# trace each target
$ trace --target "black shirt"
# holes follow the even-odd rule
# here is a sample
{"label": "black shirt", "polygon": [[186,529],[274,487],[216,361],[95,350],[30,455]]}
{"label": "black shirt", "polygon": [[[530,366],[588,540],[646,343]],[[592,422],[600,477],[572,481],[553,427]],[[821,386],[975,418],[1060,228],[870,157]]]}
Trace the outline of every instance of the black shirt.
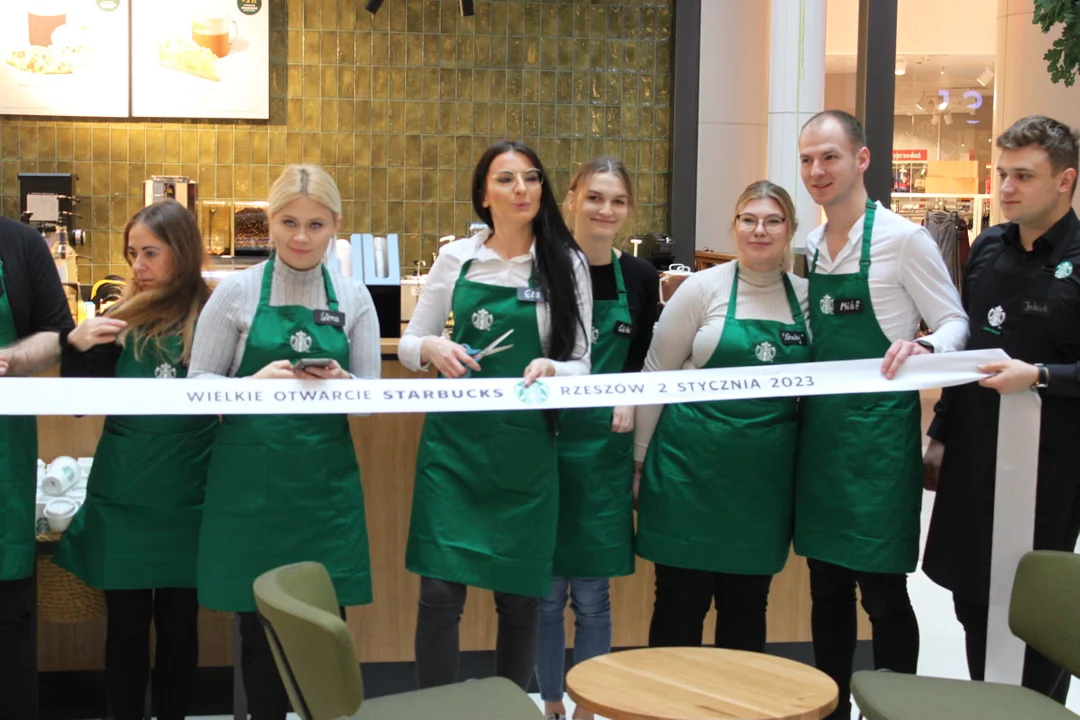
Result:
{"label": "black shirt", "polygon": [[[1072,209],[1034,243],[1031,251],[1027,251],[1020,240],[1019,227],[1013,223],[998,224],[983,232],[973,244],[965,270],[962,297],[965,310],[971,313],[971,296],[982,283],[991,282],[991,270],[996,263],[1004,263],[1004,267],[1019,273],[1027,269],[1042,268],[1042,272],[1055,275],[1049,284],[1045,304],[1049,314],[1044,317],[1030,317],[1030,322],[1042,322],[1043,339],[1054,348],[1054,357],[1035,356],[1030,347],[1014,347],[1004,342],[1000,345],[1010,356],[1031,363],[1044,363],[1049,373],[1049,385],[1042,392],[1044,396],[1080,398],[1080,220]],[[947,388],[935,409],[936,415],[929,432],[930,437],[942,439],[951,406],[950,399],[951,391]],[[989,318],[970,316],[971,336],[983,331]],[[1030,283],[1039,281],[1037,274]]]}
{"label": "black shirt", "polygon": [[[623,252],[618,259],[626,290],[633,329],[631,342],[623,372],[641,372],[651,342],[659,304],[659,274],[651,263]],[[618,299],[613,264],[590,266],[594,301],[613,300]]]}
{"label": "black shirt", "polygon": [[0,260],[3,264],[4,287],[10,303],[17,334],[20,340],[41,331],[60,331],[74,326],[66,296],[61,285],[54,261],[42,236],[26,224],[0,217]]}

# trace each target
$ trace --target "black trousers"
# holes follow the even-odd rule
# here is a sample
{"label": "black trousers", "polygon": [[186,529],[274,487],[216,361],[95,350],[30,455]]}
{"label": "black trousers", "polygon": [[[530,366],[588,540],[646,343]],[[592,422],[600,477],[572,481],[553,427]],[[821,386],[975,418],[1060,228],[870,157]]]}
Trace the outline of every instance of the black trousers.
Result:
{"label": "black trousers", "polygon": [[[956,616],[964,628],[968,667],[971,680],[985,680],[986,649],[989,605],[972,602],[954,594],[953,598]],[[1070,673],[1055,664],[1027,645],[1022,680],[1023,686],[1048,696],[1058,702],[1064,705],[1069,690],[1071,677]]]}
{"label": "black trousers", "polygon": [[[290,708],[290,703],[286,689],[276,665],[272,649],[257,612],[239,612],[241,644],[241,669],[250,720],[285,720]],[[345,610],[342,606],[338,611],[345,620]]]}
{"label": "black trousers", "polygon": [[181,720],[186,716],[198,663],[198,644],[197,621],[198,613],[197,590],[190,588],[163,588],[138,590],[110,590],[105,593],[108,614],[105,665],[108,697],[114,720],[140,720],[144,718],[146,686],[150,678],[150,629],[152,620],[156,633],[156,645],[152,691],[152,704],[155,717],[161,720]]}
{"label": "black trousers", "polygon": [[857,641],[856,584],[861,593],[863,607],[869,615],[873,634],[873,652],[875,668],[913,674],[917,671],[919,644],[918,623],[907,592],[907,575],[861,572],[818,560],[808,559],[812,605],[811,624],[816,665],[837,683],[839,690],[839,705],[829,718],[848,720],[851,713],[850,680],[853,670],[853,657]]}
{"label": "black trousers", "polygon": [[701,646],[704,621],[715,600],[716,611],[715,643],[717,647],[762,652],[766,642],[766,609],[772,575],[738,575],[680,568],[657,564],[654,609],[649,631],[650,647],[673,646]]}
{"label": "black trousers", "polygon": [[36,720],[38,715],[37,648],[37,592],[36,577],[32,575],[24,579],[0,582],[0,720]]}
{"label": "black trousers", "polygon": [[[460,660],[459,627],[466,600],[467,585],[425,577],[421,577],[419,605],[415,644],[417,678],[420,689],[457,683]],[[527,691],[532,681],[536,659],[539,630],[538,598],[495,592],[494,596],[498,620],[498,630],[496,648],[496,675],[510,679]]]}

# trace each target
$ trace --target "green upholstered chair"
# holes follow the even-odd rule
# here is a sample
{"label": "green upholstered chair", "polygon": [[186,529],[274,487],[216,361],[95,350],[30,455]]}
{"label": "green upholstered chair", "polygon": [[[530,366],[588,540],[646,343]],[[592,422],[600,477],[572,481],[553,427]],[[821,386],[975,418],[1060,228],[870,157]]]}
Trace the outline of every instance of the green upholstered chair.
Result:
{"label": "green upholstered chair", "polygon": [[[851,689],[862,715],[870,720],[1078,720],[1078,716],[1043,695],[1019,686],[997,683],[944,679],[885,672],[861,671],[853,675]],[[1014,634],[1073,675],[1080,673],[1080,555],[1063,552],[1036,551],[1025,554],[1017,568],[1009,609],[1009,625]]]}
{"label": "green upholstered chair", "polygon": [[295,711],[305,720],[422,720],[429,718],[444,720],[475,720],[479,718],[498,718],[502,720],[542,720],[542,715],[534,702],[517,685],[503,678],[492,678],[396,695],[365,701],[361,673],[350,634],[339,614],[337,597],[326,569],[318,563],[307,562],[277,568],[260,576],[254,583],[256,603],[277,664]]}

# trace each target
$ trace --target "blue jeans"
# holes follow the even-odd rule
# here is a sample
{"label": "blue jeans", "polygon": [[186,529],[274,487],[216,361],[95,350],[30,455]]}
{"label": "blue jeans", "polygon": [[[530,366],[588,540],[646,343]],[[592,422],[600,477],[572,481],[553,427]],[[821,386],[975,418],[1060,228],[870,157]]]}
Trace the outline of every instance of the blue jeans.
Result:
{"label": "blue jeans", "polygon": [[537,660],[537,675],[541,698],[546,702],[561,702],[564,696],[565,646],[564,612],[569,590],[570,602],[575,615],[574,664],[579,663],[596,656],[609,653],[611,649],[612,627],[610,609],[609,582],[607,578],[570,578],[552,577],[548,596],[539,600],[540,633]]}

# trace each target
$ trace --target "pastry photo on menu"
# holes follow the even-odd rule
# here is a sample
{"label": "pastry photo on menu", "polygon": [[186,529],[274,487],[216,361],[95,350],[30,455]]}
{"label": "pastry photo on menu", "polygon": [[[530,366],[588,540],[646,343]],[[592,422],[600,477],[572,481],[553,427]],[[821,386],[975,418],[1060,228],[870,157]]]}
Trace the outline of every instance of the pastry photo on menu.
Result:
{"label": "pastry photo on menu", "polygon": [[92,29],[83,3],[77,3],[72,0],[6,0],[18,6],[15,22],[10,22],[4,34],[7,41],[4,56],[6,64],[18,71],[34,76],[69,75],[84,67],[94,49]]}
{"label": "pastry photo on menu", "polygon": [[229,65],[229,58],[243,51],[247,44],[240,36],[238,22],[231,16],[229,4],[223,0],[204,0],[190,4],[190,14],[182,24],[183,30],[181,34],[174,34],[157,42],[159,66],[213,82],[221,82],[223,72]]}

